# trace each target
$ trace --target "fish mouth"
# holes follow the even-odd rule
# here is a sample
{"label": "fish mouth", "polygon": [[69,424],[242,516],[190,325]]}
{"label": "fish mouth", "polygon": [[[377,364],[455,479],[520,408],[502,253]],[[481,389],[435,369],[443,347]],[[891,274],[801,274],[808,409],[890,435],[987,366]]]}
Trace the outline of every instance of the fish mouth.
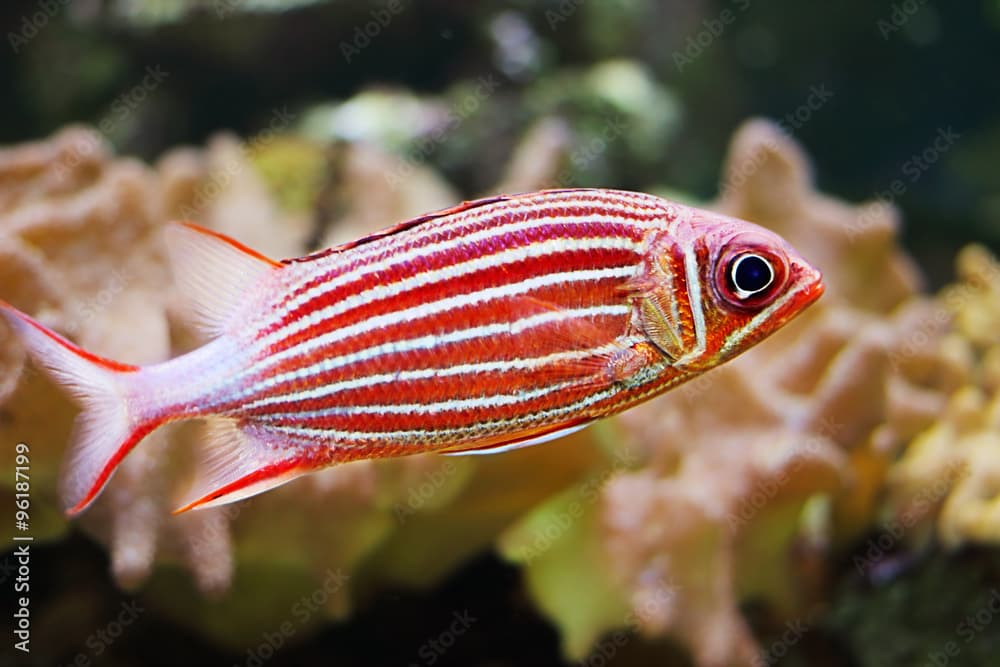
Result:
{"label": "fish mouth", "polygon": [[810,305],[820,298],[826,292],[826,287],[822,279],[822,275],[820,271],[808,265],[800,265],[803,272],[806,284],[801,293],[801,299],[803,307]]}

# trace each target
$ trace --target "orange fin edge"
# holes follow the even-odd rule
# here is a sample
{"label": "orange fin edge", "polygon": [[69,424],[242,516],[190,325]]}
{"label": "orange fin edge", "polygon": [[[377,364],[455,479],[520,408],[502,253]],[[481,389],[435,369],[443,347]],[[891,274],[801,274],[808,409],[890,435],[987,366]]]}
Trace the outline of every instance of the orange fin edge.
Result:
{"label": "orange fin edge", "polygon": [[324,466],[327,462],[319,457],[295,449],[292,443],[278,434],[227,418],[209,417],[199,460],[195,469],[195,478],[188,492],[190,496],[173,513],[178,514],[192,509],[210,507],[230,503],[264,492]]}
{"label": "orange fin edge", "polygon": [[256,259],[268,264],[276,268],[280,268],[284,265],[282,262],[274,260],[227,235],[204,227],[192,222],[184,220],[178,220],[169,224],[180,226],[200,234],[210,237],[227,244],[237,250]]}
{"label": "orange fin edge", "polygon": [[173,510],[171,514],[175,515],[196,509],[203,509],[235,502],[264,492],[281,485],[311,471],[310,467],[303,465],[305,457],[295,457],[265,466],[227,484],[192,500]]}

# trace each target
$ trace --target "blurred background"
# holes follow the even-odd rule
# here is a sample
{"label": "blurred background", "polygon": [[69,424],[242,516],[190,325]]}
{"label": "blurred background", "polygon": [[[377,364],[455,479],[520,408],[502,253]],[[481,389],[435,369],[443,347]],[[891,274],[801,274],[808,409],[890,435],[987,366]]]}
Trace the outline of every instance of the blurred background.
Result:
{"label": "blurred background", "polygon": [[[195,345],[160,288],[168,274],[152,232],[167,219],[187,216],[278,256],[294,256],[477,195],[552,187],[591,186],[642,190],[716,208],[774,227],[820,264],[832,283],[829,304],[706,384],[660,399],[656,407],[542,450],[485,462],[423,460],[351,467],[180,526],[167,516],[170,480],[184,478],[190,433],[173,434],[119,479],[85,520],[68,524],[58,515],[54,481],[74,410],[6,341],[0,433],[33,447],[32,653],[0,647],[2,664],[197,665],[991,665],[1000,651],[1000,447],[994,397],[1000,374],[1000,283],[990,251],[1000,243],[1000,77],[1000,1],[800,3],[789,0],[566,0],[534,2],[416,0],[37,0],[0,5],[0,256],[0,296],[113,358],[152,362]],[[115,341],[138,336],[163,342],[121,350]],[[4,597],[13,589],[10,550],[3,561]]]}

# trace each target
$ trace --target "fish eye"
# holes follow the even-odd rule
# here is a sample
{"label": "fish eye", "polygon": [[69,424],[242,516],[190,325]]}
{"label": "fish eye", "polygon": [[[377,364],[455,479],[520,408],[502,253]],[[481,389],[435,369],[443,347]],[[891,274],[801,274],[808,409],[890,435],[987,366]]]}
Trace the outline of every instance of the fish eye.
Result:
{"label": "fish eye", "polygon": [[731,246],[723,250],[715,266],[715,278],[714,282],[716,294],[730,306],[741,310],[756,309],[768,304],[779,296],[789,276],[788,261],[782,253],[764,244],[742,242]]}
{"label": "fish eye", "polygon": [[762,292],[773,284],[775,276],[775,271],[770,261],[756,253],[746,253],[735,256],[730,262],[728,272],[728,278],[732,291],[736,297],[742,300],[749,298]]}

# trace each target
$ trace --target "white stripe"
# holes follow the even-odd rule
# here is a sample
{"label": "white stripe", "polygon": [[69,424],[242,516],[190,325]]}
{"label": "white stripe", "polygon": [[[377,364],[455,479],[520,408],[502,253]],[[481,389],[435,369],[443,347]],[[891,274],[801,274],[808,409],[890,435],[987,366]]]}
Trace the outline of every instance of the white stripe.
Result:
{"label": "white stripe", "polygon": [[[508,432],[514,433],[518,425],[540,425],[557,422],[560,417],[584,411],[588,407],[613,396],[621,391],[622,387],[617,383],[604,390],[590,394],[570,404],[526,415],[518,419],[494,422],[494,428],[481,424],[449,429],[418,429],[387,431],[348,431],[333,429],[301,427],[277,425],[265,427],[270,431],[279,432],[294,437],[306,439],[336,440],[341,441],[332,446],[348,442],[413,440],[412,445],[426,444],[418,441],[422,438],[433,441],[451,440],[456,436],[466,435],[483,437]],[[664,363],[642,369],[649,378],[643,385],[654,381],[668,364]],[[582,417],[591,416],[582,413]]]}
{"label": "white stripe", "polygon": [[267,421],[279,420],[283,417],[290,419],[303,420],[312,418],[336,416],[350,416],[364,414],[382,415],[393,414],[433,414],[474,409],[491,408],[515,405],[537,399],[553,393],[579,385],[579,381],[567,380],[562,382],[542,386],[527,390],[521,390],[515,393],[493,394],[469,398],[451,399],[430,403],[367,404],[337,406],[310,411],[297,411],[286,413],[272,413],[267,416]]}
{"label": "white stripe", "polygon": [[[354,389],[366,389],[383,384],[464,375],[474,375],[502,371],[531,371],[550,365],[597,356],[615,351],[621,346],[630,346],[645,339],[634,336],[596,348],[574,350],[537,357],[470,363],[440,368],[426,368],[356,377],[321,385],[305,391],[267,396],[240,407],[244,410],[250,410],[271,405],[316,400]],[[288,375],[297,380],[310,379],[321,372],[318,364]]]}
{"label": "white stripe", "polygon": [[[382,327],[412,322],[462,307],[517,295],[552,285],[594,281],[612,278],[627,278],[635,273],[637,267],[626,266],[582,271],[578,270],[541,275],[510,284],[487,288],[473,293],[458,295],[369,318],[309,339],[275,354],[265,357],[256,365],[247,370],[246,376],[257,375],[280,362],[355,336],[367,333]],[[326,317],[324,310],[297,321],[302,324],[295,331],[303,330],[320,322]],[[430,338],[439,339],[439,335]]]}
{"label": "white stripe", "polygon": [[606,316],[623,316],[629,312],[631,307],[626,304],[601,306],[546,312],[518,320],[462,329],[442,334],[430,334],[411,339],[392,341],[337,357],[331,357],[309,367],[269,377],[245,389],[236,396],[225,397],[226,403],[268,390],[286,382],[357,363],[367,362],[382,356],[429,349],[453,343],[494,336],[516,336],[529,329],[550,323],[583,317]]}
{"label": "white stripe", "polygon": [[692,315],[696,341],[695,347],[675,362],[679,365],[683,365],[688,359],[702,355],[707,347],[707,333],[703,305],[701,299],[701,286],[697,252],[694,245],[695,242],[680,244],[683,252],[689,305]]}
{"label": "white stripe", "polygon": [[[495,225],[470,234],[420,246],[410,247],[403,251],[369,263],[363,263],[344,273],[323,280],[323,275],[329,272],[329,265],[324,262],[299,278],[298,284],[303,285],[316,280],[321,281],[317,284],[296,295],[281,306],[268,321],[262,322],[260,328],[265,329],[277,324],[285,314],[305,304],[326,292],[360,280],[365,276],[409,262],[418,257],[425,257],[441,251],[451,251],[500,234],[509,234],[554,224],[553,218],[540,217],[536,219],[522,220],[505,224],[501,232]],[[629,217],[627,209],[623,209],[621,217],[592,215],[558,218],[558,224],[620,224],[624,222],[635,227],[648,230],[662,227],[664,222],[655,220],[643,221]],[[344,254],[334,256],[338,262],[357,262],[365,258],[365,254],[357,252],[348,259]],[[516,214],[521,210],[536,210],[538,204],[505,211],[506,215]],[[449,226],[449,233],[459,234],[469,224]],[[360,246],[358,250],[369,249],[369,246]],[[304,264],[292,266],[310,266]]]}
{"label": "white stripe", "polygon": [[810,285],[804,282],[796,288],[787,292],[768,306],[759,312],[743,327],[733,332],[721,347],[720,354],[727,354],[740,345],[745,338],[753,331],[758,329],[763,321],[768,319],[788,301],[793,297],[804,291]]}
{"label": "white stripe", "polygon": [[[593,237],[577,239],[555,239],[502,251],[447,266],[431,271],[423,271],[405,279],[388,284],[378,285],[350,296],[321,310],[294,321],[258,340],[255,344],[261,351],[288,336],[293,335],[313,325],[362,306],[398,296],[412,290],[436,283],[513,263],[521,262],[528,258],[539,257],[566,252],[601,250],[631,250],[638,255],[643,245],[628,238]],[[287,312],[289,308],[283,307],[283,312]],[[330,289],[328,284],[323,290]]]}
{"label": "white stripe", "polygon": [[[435,235],[445,227],[450,237],[460,233],[467,229],[494,218],[503,217],[513,219],[527,211],[540,211],[547,212],[557,208],[601,207],[609,210],[610,219],[619,222],[646,224],[635,219],[634,214],[654,215],[663,222],[678,215],[678,205],[655,196],[636,192],[593,189],[582,189],[576,192],[550,193],[533,196],[525,196],[504,200],[431,219],[406,230],[409,234],[408,243],[415,244]],[[384,253],[386,244],[392,243],[391,236],[386,236],[350,249],[355,259],[363,259]],[[580,216],[571,216],[564,219],[568,221]],[[322,275],[326,270],[319,270],[315,275]],[[309,266],[304,262],[297,266]]]}

